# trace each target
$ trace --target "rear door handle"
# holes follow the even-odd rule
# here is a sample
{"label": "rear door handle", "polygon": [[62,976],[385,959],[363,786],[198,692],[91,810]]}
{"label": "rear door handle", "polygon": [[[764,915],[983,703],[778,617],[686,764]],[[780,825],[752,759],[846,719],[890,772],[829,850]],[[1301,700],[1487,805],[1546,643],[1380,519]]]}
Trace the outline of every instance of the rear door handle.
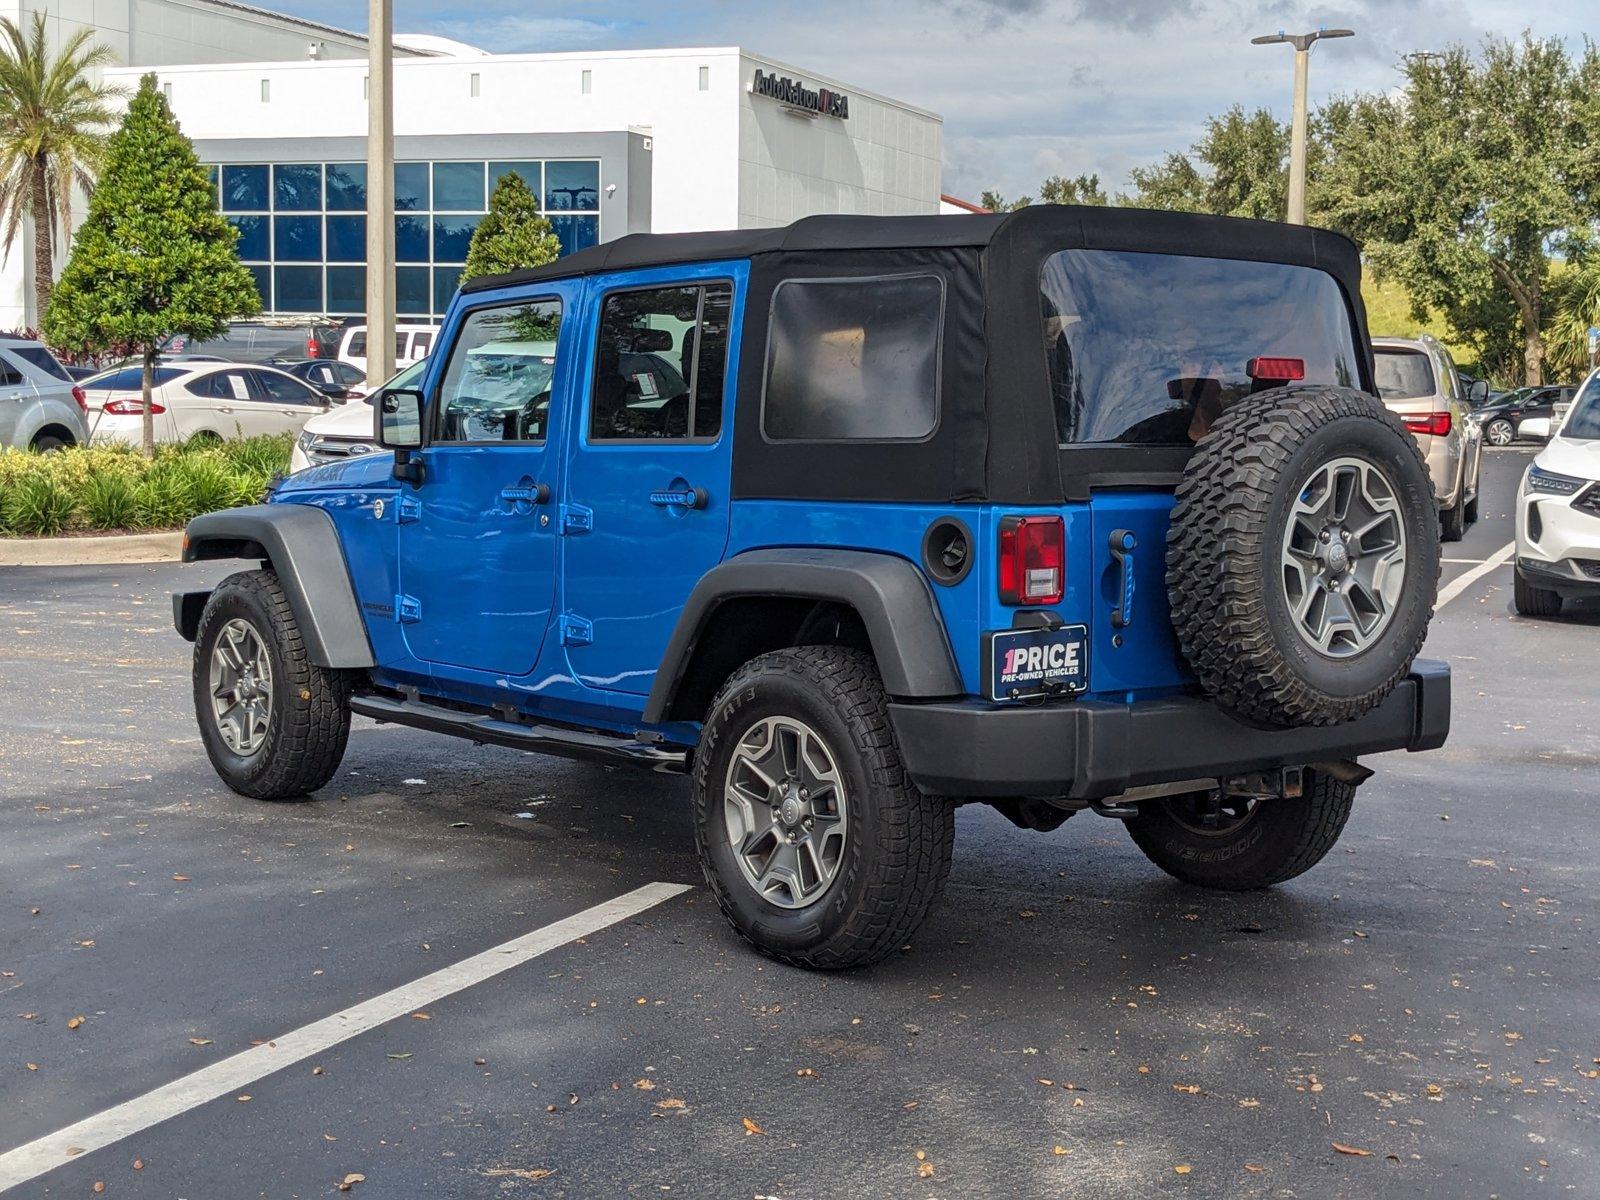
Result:
{"label": "rear door handle", "polygon": [[685,487],[683,488],[654,491],[649,494],[650,503],[659,507],[679,507],[691,509],[705,508],[709,497],[706,489],[697,487]]}
{"label": "rear door handle", "polygon": [[1111,554],[1119,569],[1118,592],[1118,603],[1111,615],[1111,623],[1116,629],[1126,628],[1132,621],[1135,590],[1132,555],[1137,546],[1137,539],[1131,531],[1119,528],[1110,535],[1110,548]]}
{"label": "rear door handle", "polygon": [[533,506],[546,503],[551,495],[549,485],[542,483],[508,485],[500,491],[500,499],[518,511],[530,511]]}

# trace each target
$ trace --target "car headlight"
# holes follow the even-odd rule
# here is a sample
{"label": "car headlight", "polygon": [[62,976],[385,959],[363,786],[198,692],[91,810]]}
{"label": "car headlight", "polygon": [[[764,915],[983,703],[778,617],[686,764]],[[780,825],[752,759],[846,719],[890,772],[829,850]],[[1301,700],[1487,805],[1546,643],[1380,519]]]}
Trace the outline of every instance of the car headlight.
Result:
{"label": "car headlight", "polygon": [[310,448],[316,439],[317,435],[309,430],[302,430],[297,439],[297,444],[303,453],[309,453]]}
{"label": "car headlight", "polygon": [[1572,496],[1591,481],[1541,469],[1536,466],[1530,466],[1526,479],[1526,489],[1530,492],[1561,496]]}

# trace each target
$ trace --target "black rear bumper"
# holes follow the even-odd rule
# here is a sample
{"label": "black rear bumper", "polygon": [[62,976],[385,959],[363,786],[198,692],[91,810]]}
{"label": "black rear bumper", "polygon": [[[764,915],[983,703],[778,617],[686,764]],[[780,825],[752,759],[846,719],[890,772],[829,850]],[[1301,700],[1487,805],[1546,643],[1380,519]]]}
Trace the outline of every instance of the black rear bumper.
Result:
{"label": "black rear bumper", "polygon": [[1446,663],[1421,659],[1387,699],[1367,716],[1338,726],[1260,729],[1241,723],[1202,698],[1181,697],[1124,704],[1084,701],[1040,707],[1000,706],[972,703],[890,704],[890,715],[909,775],[923,791],[954,796],[999,797],[1026,795],[1100,799],[1137,787],[1339,759],[1397,749],[1417,751],[1439,748],[1447,737],[1450,719],[1450,670]]}

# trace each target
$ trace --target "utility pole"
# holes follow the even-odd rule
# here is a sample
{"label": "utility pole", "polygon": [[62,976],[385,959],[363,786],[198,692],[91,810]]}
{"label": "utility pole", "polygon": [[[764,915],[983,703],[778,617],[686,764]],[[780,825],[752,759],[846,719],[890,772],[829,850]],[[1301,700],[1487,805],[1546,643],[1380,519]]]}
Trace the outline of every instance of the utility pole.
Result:
{"label": "utility pole", "polygon": [[367,324],[367,386],[374,390],[394,374],[395,275],[393,117],[393,25],[392,0],[369,0],[368,143],[366,192],[367,230],[366,320]]}
{"label": "utility pole", "polygon": [[1354,36],[1354,31],[1347,29],[1321,29],[1305,34],[1289,35],[1281,30],[1273,35],[1262,35],[1252,39],[1252,45],[1287,43],[1295,48],[1295,68],[1287,212],[1287,222],[1295,224],[1305,224],[1305,193],[1307,142],[1307,96],[1310,48],[1316,41],[1327,38],[1340,38]]}

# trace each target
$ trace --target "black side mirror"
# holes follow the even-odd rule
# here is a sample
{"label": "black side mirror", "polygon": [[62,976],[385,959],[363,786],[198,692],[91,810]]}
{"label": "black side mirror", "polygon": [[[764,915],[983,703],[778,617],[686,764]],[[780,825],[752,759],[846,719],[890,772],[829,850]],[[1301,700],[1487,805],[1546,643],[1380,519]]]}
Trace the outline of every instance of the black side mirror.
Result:
{"label": "black side mirror", "polygon": [[422,419],[423,397],[421,392],[409,389],[383,389],[373,407],[375,439],[380,447],[395,451],[394,478],[419,485],[422,477],[421,462],[411,459],[411,453],[422,446]]}

